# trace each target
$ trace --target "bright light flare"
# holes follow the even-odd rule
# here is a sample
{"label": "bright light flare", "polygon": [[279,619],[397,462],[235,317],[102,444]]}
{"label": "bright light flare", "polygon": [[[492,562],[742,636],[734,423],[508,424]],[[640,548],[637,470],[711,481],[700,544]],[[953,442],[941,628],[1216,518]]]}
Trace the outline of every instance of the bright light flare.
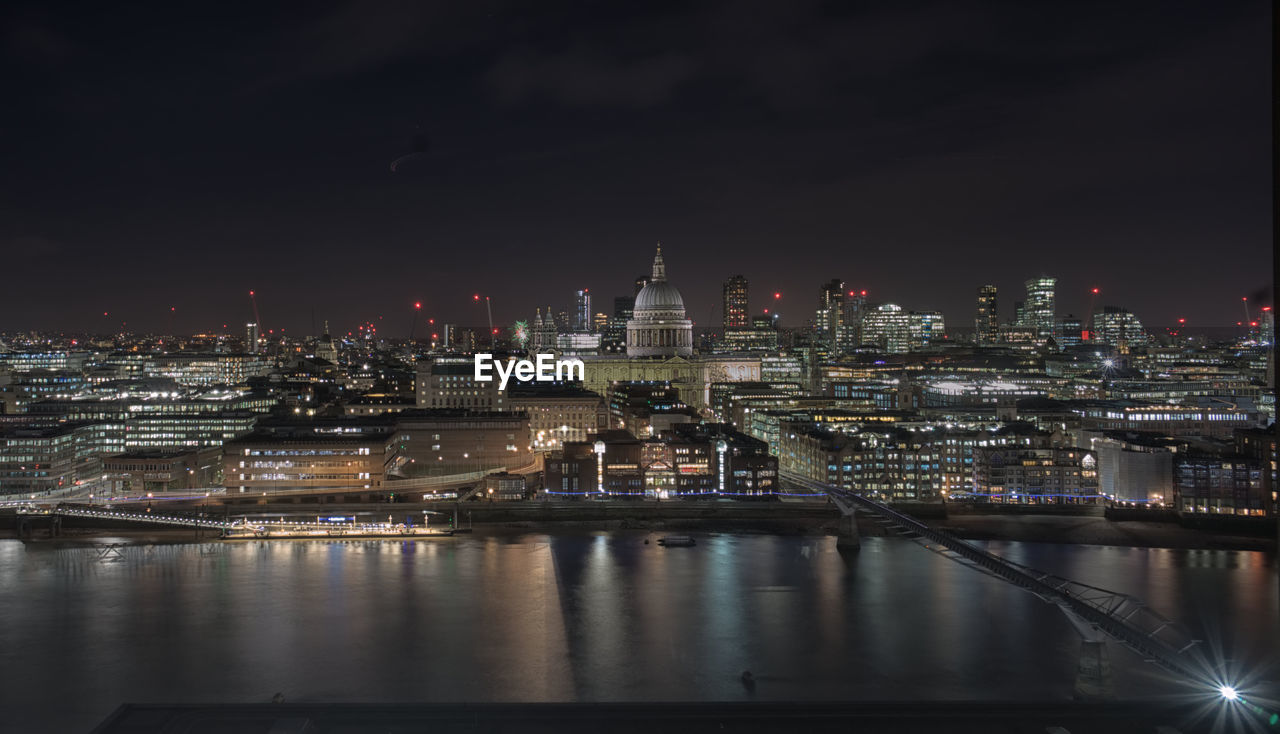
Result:
{"label": "bright light flare", "polygon": [[1226,685],[1219,687],[1218,691],[1224,700],[1229,701],[1235,701],[1239,699],[1238,691],[1234,687]]}

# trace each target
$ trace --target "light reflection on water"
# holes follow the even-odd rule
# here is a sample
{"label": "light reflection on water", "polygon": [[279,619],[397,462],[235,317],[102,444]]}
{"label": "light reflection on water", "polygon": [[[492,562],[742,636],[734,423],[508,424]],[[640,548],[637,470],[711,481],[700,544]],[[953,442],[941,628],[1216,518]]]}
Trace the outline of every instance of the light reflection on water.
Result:
{"label": "light reflection on water", "polygon": [[[0,542],[0,661],[6,675],[7,723],[26,731],[87,730],[123,701],[267,701],[278,690],[291,701],[547,701],[808,699],[1069,699],[1079,639],[1058,611],[1026,593],[900,539],[866,538],[861,553],[837,553],[833,539],[707,533],[694,548],[663,549],[641,532],[567,533],[406,541],[259,541],[132,547],[103,562],[92,549]],[[1147,549],[992,542],[986,547],[1012,560],[1100,587],[1126,591],[1192,628],[1250,669],[1280,657],[1279,612],[1275,560],[1260,553]],[[1167,683],[1127,651],[1111,646],[1117,691],[1121,697],[1169,694]],[[739,679],[750,669],[758,684],[748,691]]]}

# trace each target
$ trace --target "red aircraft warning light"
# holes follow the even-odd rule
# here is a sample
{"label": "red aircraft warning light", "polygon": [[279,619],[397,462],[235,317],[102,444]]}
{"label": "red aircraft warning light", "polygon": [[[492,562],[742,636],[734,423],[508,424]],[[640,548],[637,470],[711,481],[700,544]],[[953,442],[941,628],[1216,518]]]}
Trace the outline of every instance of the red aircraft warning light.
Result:
{"label": "red aircraft warning light", "polygon": [[775,300],[780,299],[781,297],[781,293],[779,292],[775,292],[774,295]]}

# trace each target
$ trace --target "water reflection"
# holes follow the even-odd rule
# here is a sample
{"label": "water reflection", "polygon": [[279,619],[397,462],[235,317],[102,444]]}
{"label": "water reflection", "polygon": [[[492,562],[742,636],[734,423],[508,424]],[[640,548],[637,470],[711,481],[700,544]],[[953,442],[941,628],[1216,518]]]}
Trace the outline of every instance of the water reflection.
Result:
{"label": "water reflection", "polygon": [[[1064,699],[1070,697],[1078,639],[1059,612],[1029,594],[898,538],[866,538],[861,553],[838,553],[831,538],[703,534],[694,548],[662,548],[642,532],[565,533],[398,542],[348,541],[255,541],[128,548],[104,561],[94,549],[0,541],[0,664],[28,674],[7,677],[10,724],[24,731],[86,730],[122,701],[266,701],[278,690],[294,701],[469,701],[835,699]],[[1280,656],[1275,560],[1255,553],[990,543],[990,550],[1025,564],[1094,585],[1133,593],[1205,637],[1232,670],[1256,671]],[[1161,695],[1172,688],[1145,663],[1112,646],[1119,696]],[[749,691],[739,678],[750,669],[758,684]]]}

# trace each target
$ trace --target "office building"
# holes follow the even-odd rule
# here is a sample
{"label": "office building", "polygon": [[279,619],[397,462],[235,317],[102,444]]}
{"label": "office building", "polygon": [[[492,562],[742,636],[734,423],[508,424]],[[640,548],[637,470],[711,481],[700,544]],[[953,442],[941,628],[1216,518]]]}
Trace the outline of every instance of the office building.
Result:
{"label": "office building", "polygon": [[223,477],[228,495],[308,489],[312,490],[373,489],[383,484],[388,443],[393,433],[393,425],[386,419],[342,419],[307,422],[267,421],[251,434],[226,442],[223,448]]}
{"label": "office building", "polygon": [[[507,409],[507,396],[499,387],[499,381],[477,382],[475,378],[475,363],[473,355],[460,356],[441,356],[418,361],[416,375],[416,403],[419,408],[430,409],[455,409],[489,411]],[[540,347],[546,349],[555,348],[551,344]]]}
{"label": "office building", "polygon": [[580,333],[591,333],[593,330],[593,326],[591,306],[591,297],[588,289],[582,289],[575,292],[575,307],[572,326],[574,331]]}
{"label": "office building", "polygon": [[520,469],[531,466],[534,459],[530,446],[529,415],[519,412],[455,410],[422,410],[406,411],[396,415],[395,431],[388,450],[387,465],[387,478],[408,478]]}
{"label": "office building", "polygon": [[748,281],[743,275],[734,275],[723,284],[723,324],[726,332],[731,329],[746,329],[748,325],[749,302],[748,297]]}
{"label": "office building", "polygon": [[256,354],[260,352],[260,338],[259,325],[255,322],[248,322],[245,328],[245,352],[249,354]]}
{"label": "office building", "polygon": [[975,320],[975,342],[980,345],[990,345],[997,342],[999,331],[997,288],[993,285],[983,285],[978,290]]}
{"label": "office building", "polygon": [[1019,325],[1035,329],[1038,337],[1043,340],[1053,336],[1056,318],[1055,293],[1056,279],[1049,277],[1028,279],[1025,283],[1026,291],[1026,299],[1023,303]]}
{"label": "office building", "polygon": [[884,304],[867,312],[862,321],[862,342],[873,344],[883,351],[890,353],[903,353],[926,347],[932,343],[943,339],[945,335],[945,324],[942,314],[938,312],[909,312],[894,304]]}
{"label": "office building", "polygon": [[839,336],[843,323],[845,291],[845,283],[838,279],[833,279],[821,285],[815,319],[815,336],[818,343],[826,346],[829,350],[833,351],[837,349]]}
{"label": "office building", "polygon": [[149,492],[169,492],[183,490],[210,490],[224,486],[224,467],[222,446],[191,450],[157,451],[141,451],[110,456],[102,458],[102,473],[105,478],[105,492],[109,494],[139,494]]}
{"label": "office building", "polygon": [[1139,319],[1127,309],[1113,306],[1108,306],[1093,314],[1093,338],[1100,343],[1117,347],[1130,347],[1146,345],[1149,341],[1149,336]]}

